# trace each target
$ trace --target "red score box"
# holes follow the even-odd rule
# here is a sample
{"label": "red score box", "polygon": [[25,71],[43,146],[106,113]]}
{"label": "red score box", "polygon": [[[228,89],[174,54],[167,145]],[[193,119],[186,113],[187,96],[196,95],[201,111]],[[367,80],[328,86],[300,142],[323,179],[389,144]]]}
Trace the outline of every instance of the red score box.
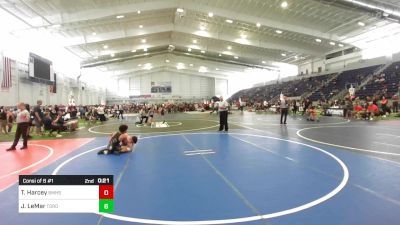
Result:
{"label": "red score box", "polygon": [[113,185],[100,185],[99,188],[99,199],[113,199],[114,195]]}

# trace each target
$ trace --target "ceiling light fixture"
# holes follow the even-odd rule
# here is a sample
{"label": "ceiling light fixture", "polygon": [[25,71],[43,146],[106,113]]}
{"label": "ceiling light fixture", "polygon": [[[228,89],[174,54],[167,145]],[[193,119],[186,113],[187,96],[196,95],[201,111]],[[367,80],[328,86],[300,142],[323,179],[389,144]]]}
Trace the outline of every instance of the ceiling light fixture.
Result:
{"label": "ceiling light fixture", "polygon": [[188,48],[187,51],[190,52],[193,50],[190,48]]}
{"label": "ceiling light fixture", "polygon": [[365,26],[365,23],[364,23],[360,21],[357,23],[359,26],[363,26],[361,27]]}
{"label": "ceiling light fixture", "polygon": [[138,50],[135,49],[130,52],[134,53]]}
{"label": "ceiling light fixture", "polygon": [[193,67],[193,64],[189,64],[190,67]]}
{"label": "ceiling light fixture", "polygon": [[146,52],[149,50],[146,48],[144,48],[143,51]]}
{"label": "ceiling light fixture", "polygon": [[266,64],[266,61],[262,61],[263,64]]}
{"label": "ceiling light fixture", "polygon": [[339,47],[344,47],[344,45],[342,44],[338,44]]}
{"label": "ceiling light fixture", "polygon": [[221,54],[217,55],[220,57],[223,55]]}
{"label": "ceiling light fixture", "polygon": [[228,23],[233,23],[233,20],[229,19],[224,20]]}
{"label": "ceiling light fixture", "polygon": [[288,2],[286,1],[284,1],[281,3],[281,7],[284,8],[284,9],[288,7]]}
{"label": "ceiling light fixture", "polygon": [[165,62],[168,63],[171,61],[167,59],[166,58]]}
{"label": "ceiling light fixture", "polygon": [[146,43],[148,41],[146,39],[142,39],[141,42],[142,43]]}
{"label": "ceiling light fixture", "polygon": [[197,72],[203,73],[208,72],[208,68],[204,66],[200,66],[199,69],[199,71]]}
{"label": "ceiling light fixture", "polygon": [[177,8],[176,12],[177,11],[179,13],[183,13],[184,11],[185,10],[181,8]]}
{"label": "ceiling light fixture", "polygon": [[178,63],[176,67],[178,70],[186,68],[184,67],[186,66],[182,63]]}
{"label": "ceiling light fixture", "polygon": [[107,45],[103,45],[104,50],[105,49],[108,49],[109,46]]}
{"label": "ceiling light fixture", "polygon": [[205,54],[205,51],[203,50],[200,51],[202,52],[200,53]]}
{"label": "ceiling light fixture", "polygon": [[94,36],[98,34],[96,32],[92,32],[93,37]]}
{"label": "ceiling light fixture", "polygon": [[138,67],[141,67],[142,65],[143,64],[138,64]]}
{"label": "ceiling light fixture", "polygon": [[238,56],[234,56],[235,59],[239,59],[239,57]]}
{"label": "ceiling light fixture", "polygon": [[227,46],[227,49],[230,50],[233,48],[231,46]]}
{"label": "ceiling light fixture", "polygon": [[261,27],[261,25],[258,21],[256,24],[257,27]]}
{"label": "ceiling light fixture", "polygon": [[336,44],[337,43],[333,42],[328,43],[333,46],[336,45]]}
{"label": "ceiling light fixture", "polygon": [[209,17],[213,17],[214,16],[213,12],[209,12],[208,15]]}
{"label": "ceiling light fixture", "polygon": [[141,14],[141,11],[139,10],[138,9],[137,14]]}
{"label": "ceiling light fixture", "polygon": [[98,59],[98,56],[95,56],[92,58],[97,59]]}
{"label": "ceiling light fixture", "polygon": [[216,71],[219,71],[219,68],[215,68]]}
{"label": "ceiling light fixture", "polygon": [[153,68],[151,63],[146,63],[145,65],[144,63],[143,69],[147,70],[151,70]]}
{"label": "ceiling light fixture", "polygon": [[320,39],[315,39],[316,42],[321,43],[323,41]]}
{"label": "ceiling light fixture", "polygon": [[143,28],[143,25],[139,25],[139,28]]}
{"label": "ceiling light fixture", "polygon": [[125,17],[124,15],[117,15],[116,17],[117,19],[121,19]]}
{"label": "ceiling light fixture", "polygon": [[285,54],[287,53],[285,53],[280,54],[284,57],[288,56]]}
{"label": "ceiling light fixture", "polygon": [[282,34],[284,32],[280,30],[276,30],[275,32],[279,34]]}
{"label": "ceiling light fixture", "polygon": [[113,57],[116,55],[113,53],[111,53],[110,56]]}
{"label": "ceiling light fixture", "polygon": [[197,44],[197,40],[195,38],[192,42],[195,44]]}

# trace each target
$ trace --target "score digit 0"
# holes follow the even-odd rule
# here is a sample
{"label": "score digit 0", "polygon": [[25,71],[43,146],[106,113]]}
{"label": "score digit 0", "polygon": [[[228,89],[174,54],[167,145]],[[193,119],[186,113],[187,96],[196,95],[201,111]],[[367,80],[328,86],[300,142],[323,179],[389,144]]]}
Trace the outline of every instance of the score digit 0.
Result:
{"label": "score digit 0", "polygon": [[112,199],[114,198],[113,185],[100,185],[99,188],[99,198],[102,199]]}

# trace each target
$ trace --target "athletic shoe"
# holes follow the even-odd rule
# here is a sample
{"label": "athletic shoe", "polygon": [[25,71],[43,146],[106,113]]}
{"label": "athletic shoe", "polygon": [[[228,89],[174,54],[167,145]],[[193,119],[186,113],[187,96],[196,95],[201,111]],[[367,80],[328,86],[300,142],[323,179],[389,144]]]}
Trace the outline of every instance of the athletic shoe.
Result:
{"label": "athletic shoe", "polygon": [[103,154],[106,155],[108,154],[108,150],[106,149],[104,150],[102,150],[97,153],[99,155]]}
{"label": "athletic shoe", "polygon": [[26,146],[24,146],[19,149],[22,150],[29,148]]}
{"label": "athletic shoe", "polygon": [[13,151],[17,149],[15,147],[11,147],[5,150],[8,151]]}

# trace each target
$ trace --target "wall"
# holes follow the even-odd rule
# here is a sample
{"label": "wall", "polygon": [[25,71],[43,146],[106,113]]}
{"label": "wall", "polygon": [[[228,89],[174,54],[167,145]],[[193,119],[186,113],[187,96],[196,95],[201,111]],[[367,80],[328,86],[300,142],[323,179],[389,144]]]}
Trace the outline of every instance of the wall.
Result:
{"label": "wall", "polygon": [[[117,78],[116,83],[118,89],[117,93],[111,89],[108,91],[113,92],[115,96],[109,95],[109,100],[114,99],[117,95],[126,99],[128,97],[134,95],[152,95],[153,98],[163,97],[172,98],[183,98],[187,99],[202,98],[209,98],[213,96],[215,92],[215,78],[209,77],[197,76],[192,74],[188,74],[169,71],[153,71],[146,74],[130,75]],[[151,94],[151,82],[171,82],[172,90],[172,94]]]}
{"label": "wall", "polygon": [[[101,100],[106,98],[106,91],[88,85],[83,92],[81,86],[85,84],[77,84],[75,80],[67,77],[60,73],[57,73],[57,93],[50,93],[50,86],[46,84],[31,82],[28,78],[28,65],[13,60],[11,64],[12,82],[12,87],[8,89],[4,89],[0,90],[0,106],[14,106],[18,102],[23,102],[31,104],[35,104],[38,99],[42,100],[44,105],[53,104],[68,104],[68,100],[71,93],[75,96],[76,104],[90,105],[93,104],[99,104]],[[0,83],[3,75],[3,66],[1,62],[0,67]]]}
{"label": "wall", "polygon": [[224,97],[228,96],[228,80],[224,79],[217,79],[219,78],[215,79],[215,95],[218,96],[224,96]]}
{"label": "wall", "polygon": [[324,59],[320,59],[316,58],[317,59],[312,59],[311,61],[306,63],[299,66],[299,74],[303,73],[303,75],[306,75],[308,69],[308,75],[311,74],[316,73],[318,72],[318,68],[321,67],[322,71],[325,71],[325,61]]}
{"label": "wall", "polygon": [[[299,74],[304,73],[302,74],[306,74],[306,69],[308,69],[310,75],[311,68],[313,68],[312,72],[317,73],[318,71],[318,67],[322,67],[322,74],[328,72],[340,72],[346,70],[354,69],[371,66],[376,65],[389,63],[392,57],[389,58],[384,56],[371,59],[362,59],[361,52],[356,52],[350,54],[326,60],[316,59],[310,62],[308,62],[299,66]],[[393,61],[397,56],[400,60],[400,55],[393,55]]]}

